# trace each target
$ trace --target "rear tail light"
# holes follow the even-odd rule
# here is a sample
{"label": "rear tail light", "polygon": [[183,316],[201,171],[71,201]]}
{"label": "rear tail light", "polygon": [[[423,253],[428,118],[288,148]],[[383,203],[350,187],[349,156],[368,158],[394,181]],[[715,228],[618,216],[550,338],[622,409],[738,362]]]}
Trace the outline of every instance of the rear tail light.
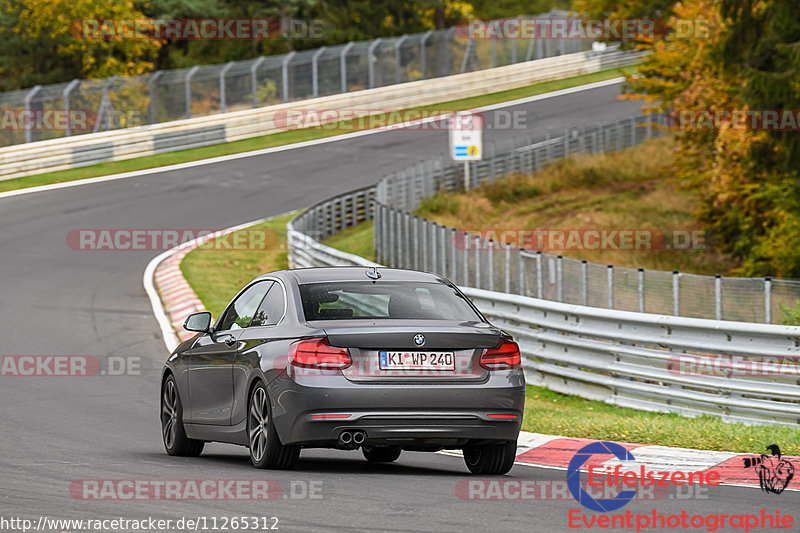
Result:
{"label": "rear tail light", "polygon": [[298,341],[292,344],[289,351],[289,358],[290,364],[297,367],[323,369],[343,369],[349,367],[352,363],[348,349],[330,346],[326,338],[317,338]]}
{"label": "rear tail light", "polygon": [[481,357],[480,363],[482,367],[488,370],[501,370],[519,368],[521,367],[521,361],[519,347],[516,342],[505,339],[501,339],[499,344],[495,347],[490,349],[485,349]]}

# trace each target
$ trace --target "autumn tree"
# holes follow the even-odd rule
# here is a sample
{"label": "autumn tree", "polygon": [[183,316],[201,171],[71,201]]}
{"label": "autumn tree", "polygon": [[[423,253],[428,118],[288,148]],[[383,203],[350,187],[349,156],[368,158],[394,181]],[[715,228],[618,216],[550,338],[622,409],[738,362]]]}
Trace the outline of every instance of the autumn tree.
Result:
{"label": "autumn tree", "polygon": [[35,85],[67,81],[74,78],[91,78],[141,74],[151,70],[160,42],[152,40],[109,38],[100,39],[88,38],[81,32],[80,21],[104,19],[140,19],[144,16],[130,1],[110,2],[103,0],[7,0],[0,4],[0,41],[4,42],[0,50],[0,90],[16,89]]}

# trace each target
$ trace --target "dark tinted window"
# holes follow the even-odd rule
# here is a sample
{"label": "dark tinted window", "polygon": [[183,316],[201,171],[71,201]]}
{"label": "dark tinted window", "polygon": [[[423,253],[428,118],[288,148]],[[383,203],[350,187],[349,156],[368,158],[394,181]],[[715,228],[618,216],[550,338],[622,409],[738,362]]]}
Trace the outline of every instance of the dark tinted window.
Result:
{"label": "dark tinted window", "polygon": [[476,314],[466,300],[453,289],[441,283],[391,282],[340,282],[307,284],[299,286],[306,320],[363,319],[418,319],[472,321],[479,321],[480,317]]}
{"label": "dark tinted window", "polygon": [[221,331],[233,329],[239,329],[248,327],[250,323],[265,295],[274,282],[270,281],[262,281],[252,285],[236,298],[226,311],[221,319],[220,325],[217,330]]}
{"label": "dark tinted window", "polygon": [[274,325],[278,323],[284,315],[285,307],[285,301],[284,290],[280,283],[274,283],[259,307],[251,323],[251,326],[259,326]]}

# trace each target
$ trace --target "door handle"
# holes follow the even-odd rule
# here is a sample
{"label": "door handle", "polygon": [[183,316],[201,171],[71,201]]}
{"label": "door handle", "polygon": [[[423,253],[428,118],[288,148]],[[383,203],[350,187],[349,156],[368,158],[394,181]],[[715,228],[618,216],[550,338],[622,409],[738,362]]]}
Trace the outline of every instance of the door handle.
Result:
{"label": "door handle", "polygon": [[236,342],[236,340],[232,335],[228,334],[224,334],[216,338],[217,342],[222,342],[228,346],[228,347],[232,347]]}

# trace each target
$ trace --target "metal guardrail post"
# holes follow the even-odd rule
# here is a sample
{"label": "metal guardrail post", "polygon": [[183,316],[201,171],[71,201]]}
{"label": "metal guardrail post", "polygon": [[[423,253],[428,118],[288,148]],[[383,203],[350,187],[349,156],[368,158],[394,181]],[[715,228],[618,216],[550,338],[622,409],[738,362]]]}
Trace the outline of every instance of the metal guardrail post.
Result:
{"label": "metal guardrail post", "polygon": [[504,288],[504,292],[509,293],[511,292],[511,245],[507,244],[504,244],[505,252],[505,265]]}
{"label": "metal guardrail post", "polygon": [[368,76],[369,88],[375,88],[375,63],[378,59],[374,57],[374,51],[381,42],[383,40],[380,38],[376,38],[369,46],[367,52],[368,72]]}
{"label": "metal guardrail post", "polygon": [[772,280],[769,276],[764,279],[764,295],[765,317],[765,323],[771,324],[772,320],[771,313],[772,304],[771,299]]}
{"label": "metal guardrail post", "polygon": [[638,305],[640,314],[645,312],[645,304],[644,281],[644,269],[639,267],[638,272]]}
{"label": "metal guardrail post", "polygon": [[[42,89],[42,85],[36,85],[27,93],[24,99],[24,109],[26,113],[26,117],[30,115],[31,101],[36,94]],[[25,143],[29,143],[32,141],[31,128],[25,128]]]}
{"label": "metal guardrail post", "polygon": [[717,320],[722,320],[722,302],[721,279],[721,275],[717,274],[715,277],[715,316]]}
{"label": "metal guardrail post", "polygon": [[673,316],[679,316],[679,271],[675,270],[672,274],[672,278],[673,308]]}
{"label": "metal guardrail post", "polygon": [[472,47],[474,46],[472,37],[470,36],[465,46],[464,52],[460,69],[460,73],[465,73],[467,65],[469,61],[470,56],[472,52]]}
{"label": "metal guardrail post", "polygon": [[414,255],[413,266],[414,270],[420,270],[420,237],[419,232],[420,218],[414,215],[413,222],[414,220],[413,227],[414,225],[413,234],[413,243]]}
{"label": "metal guardrail post", "polygon": [[347,75],[347,69],[346,58],[347,54],[354,45],[355,43],[351,41],[346,44],[340,51],[340,73],[341,89],[341,93],[345,93],[348,92]]}
{"label": "metal guardrail post", "polygon": [[607,265],[607,281],[608,303],[608,309],[614,309],[614,295],[613,272],[613,265]]}
{"label": "metal guardrail post", "polygon": [[185,79],[185,109],[186,119],[191,118],[191,79],[200,67],[195,64],[187,73]]}
{"label": "metal guardrail post", "polygon": [[71,125],[70,120],[71,116],[70,109],[70,93],[81,83],[81,79],[74,79],[62,90],[62,97],[64,106],[65,126],[64,136],[68,138],[71,134]]}
{"label": "metal guardrail post", "polygon": [[220,74],[219,82],[220,92],[220,113],[226,113],[226,81],[225,77],[228,71],[233,67],[235,63],[234,61],[230,61],[221,69]]}
{"label": "metal guardrail post", "polygon": [[326,50],[326,46],[321,46],[312,56],[312,97],[315,98],[319,96],[319,83],[318,64],[318,60],[321,54]]}
{"label": "metal guardrail post", "polygon": [[281,67],[282,71],[282,98],[284,103],[290,102],[290,94],[288,74],[288,70],[289,64],[296,54],[296,51],[292,51],[287,54],[283,58]]}
{"label": "metal guardrail post", "polygon": [[556,259],[556,276],[557,298],[557,302],[563,302],[563,255],[558,255]]}
{"label": "metal guardrail post", "polygon": [[261,64],[267,59],[265,56],[261,56],[252,64],[250,69],[251,75],[251,85],[253,108],[258,108],[258,86],[257,71]]}
{"label": "metal guardrail post", "polygon": [[497,43],[495,38],[491,38],[491,67],[494,68],[497,66]]}
{"label": "metal guardrail post", "polygon": [[543,294],[542,261],[542,252],[537,250],[536,257],[537,283],[537,298],[543,298]]}
{"label": "metal guardrail post", "polygon": [[408,36],[406,33],[396,40],[394,44],[395,66],[396,67],[395,78],[396,83],[400,83],[402,75],[401,62],[402,57],[401,48],[402,44],[407,40]]}
{"label": "metal guardrail post", "polygon": [[581,282],[582,290],[582,305],[588,306],[588,265],[587,260],[581,260],[581,274],[582,284]]}
{"label": "metal guardrail post", "polygon": [[517,248],[518,275],[518,279],[519,287],[518,293],[524,296],[527,296],[527,289],[525,279],[525,257],[523,254],[523,248]]}
{"label": "metal guardrail post", "polygon": [[423,36],[420,41],[420,57],[421,79],[427,79],[427,51],[426,46],[428,40],[433,33],[433,30],[428,30]]}

